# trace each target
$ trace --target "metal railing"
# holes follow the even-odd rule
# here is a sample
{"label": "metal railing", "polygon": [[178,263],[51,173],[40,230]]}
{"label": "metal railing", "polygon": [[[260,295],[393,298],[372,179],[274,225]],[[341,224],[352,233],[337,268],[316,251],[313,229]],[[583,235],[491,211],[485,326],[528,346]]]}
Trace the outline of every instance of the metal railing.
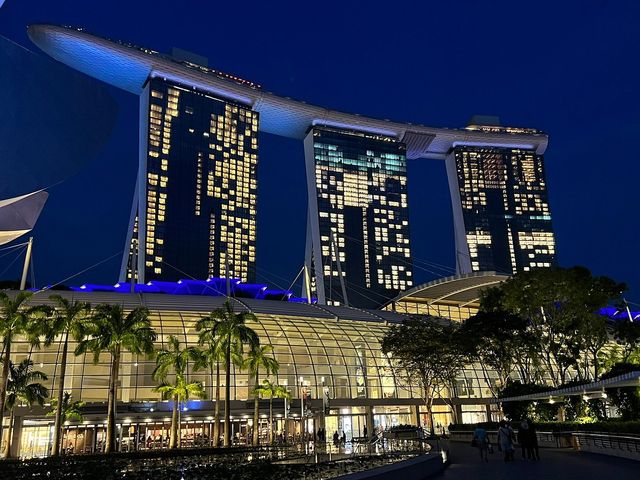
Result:
{"label": "metal railing", "polygon": [[589,451],[592,450],[599,450],[597,451],[608,450],[617,451],[640,456],[640,437],[633,436],[604,433],[573,432],[572,434],[577,449]]}

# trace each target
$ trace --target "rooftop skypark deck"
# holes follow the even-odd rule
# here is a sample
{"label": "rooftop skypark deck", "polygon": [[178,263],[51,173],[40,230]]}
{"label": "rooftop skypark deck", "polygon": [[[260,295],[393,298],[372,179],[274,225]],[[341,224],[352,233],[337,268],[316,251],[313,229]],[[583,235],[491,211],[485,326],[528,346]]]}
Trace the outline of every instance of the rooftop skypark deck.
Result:
{"label": "rooftop skypark deck", "polygon": [[196,88],[247,105],[260,114],[260,130],[268,133],[302,140],[310,127],[320,125],[391,136],[407,144],[407,159],[425,158],[442,160],[452,148],[460,144],[481,146],[486,145],[517,148],[534,149],[537,154],[543,154],[548,144],[548,136],[536,130],[515,128],[485,129],[472,128],[454,129],[428,127],[423,125],[370,118],[362,115],[339,112],[274,94],[259,88],[257,84],[213,69],[188,62],[180,62],[153,50],[113,41],[89,34],[80,29],[49,25],[30,25],[28,32],[30,39],[49,55],[61,62],[86,74],[135,94],[140,94],[149,78],[159,77]]}

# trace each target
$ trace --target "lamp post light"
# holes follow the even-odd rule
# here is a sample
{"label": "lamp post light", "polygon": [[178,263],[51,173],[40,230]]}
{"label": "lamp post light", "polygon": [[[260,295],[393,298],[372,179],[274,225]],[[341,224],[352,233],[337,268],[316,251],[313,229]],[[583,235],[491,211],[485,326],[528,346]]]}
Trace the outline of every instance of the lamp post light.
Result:
{"label": "lamp post light", "polygon": [[306,430],[304,410],[304,380],[303,376],[299,376],[300,387],[300,391],[301,413],[301,438],[302,442],[305,442],[306,436]]}

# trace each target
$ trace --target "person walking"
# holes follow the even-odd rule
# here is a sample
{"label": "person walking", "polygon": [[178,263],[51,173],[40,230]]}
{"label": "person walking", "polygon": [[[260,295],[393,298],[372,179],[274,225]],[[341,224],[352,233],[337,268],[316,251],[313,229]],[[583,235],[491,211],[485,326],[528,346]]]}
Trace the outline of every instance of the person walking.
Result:
{"label": "person walking", "polygon": [[481,461],[488,462],[488,458],[489,444],[488,435],[486,429],[478,427],[474,430],[472,446],[478,447]]}
{"label": "person walking", "polygon": [[498,439],[498,443],[501,449],[504,454],[504,461],[507,462],[514,460],[514,454],[513,456],[515,450],[513,444],[514,432],[510,425],[504,420],[500,422],[500,426],[497,433]]}
{"label": "person walking", "polygon": [[539,461],[540,459],[539,453],[539,449],[537,437],[537,432],[534,424],[530,419],[526,420],[528,427],[528,437],[527,454],[528,458],[532,460]]}
{"label": "person walking", "polygon": [[[517,439],[519,445],[521,449],[521,456],[523,460],[527,458],[527,454],[529,453],[529,447],[530,439],[529,426],[527,422],[527,419],[523,419],[520,423],[518,430]],[[529,454],[529,460],[531,457]]]}

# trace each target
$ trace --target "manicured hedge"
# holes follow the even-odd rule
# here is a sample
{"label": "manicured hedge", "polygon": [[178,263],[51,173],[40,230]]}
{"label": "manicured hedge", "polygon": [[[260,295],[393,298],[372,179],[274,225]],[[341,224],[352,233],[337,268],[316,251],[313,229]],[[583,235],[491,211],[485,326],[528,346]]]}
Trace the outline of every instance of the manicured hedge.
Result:
{"label": "manicured hedge", "polygon": [[[578,432],[599,432],[625,434],[640,434],[640,421],[633,421],[625,422],[612,420],[610,421],[588,423],[566,422],[536,422],[535,425],[538,431],[567,432],[575,431]],[[450,431],[472,431],[478,426],[482,427],[490,431],[498,429],[499,424],[496,422],[484,422],[476,424],[457,424],[448,426]],[[517,429],[520,422],[512,422],[513,429]]]}

